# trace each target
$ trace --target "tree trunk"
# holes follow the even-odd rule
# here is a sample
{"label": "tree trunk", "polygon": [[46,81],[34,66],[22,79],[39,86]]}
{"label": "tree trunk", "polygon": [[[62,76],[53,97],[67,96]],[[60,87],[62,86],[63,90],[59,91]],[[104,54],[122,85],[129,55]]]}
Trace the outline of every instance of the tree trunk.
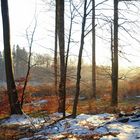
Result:
{"label": "tree trunk", "polygon": [[74,18],[72,14],[71,7],[71,6],[72,5],[70,1],[70,10],[71,14],[70,23],[69,33],[68,40],[67,48],[66,59],[66,66],[65,71],[66,69],[66,76],[67,74],[67,68],[69,55],[70,45],[71,41],[71,37],[73,24],[73,18]]}
{"label": "tree trunk", "polygon": [[55,46],[54,59],[54,77],[55,83],[54,81],[55,88],[55,92],[57,96],[57,91],[58,93],[57,88],[57,36],[58,38],[57,29],[57,10],[58,12],[57,7],[57,0],[56,0],[56,4],[55,17]]}
{"label": "tree trunk", "polygon": [[[72,4],[71,0],[69,1],[70,3],[70,24],[69,31],[68,42],[67,46],[66,59],[65,68],[65,72],[66,80],[64,80],[67,81],[67,75],[68,65],[69,53],[71,40],[72,32],[73,24],[73,20],[74,18],[72,8],[71,9]],[[66,82],[66,86],[67,86],[67,82]]]}
{"label": "tree trunk", "polygon": [[59,91],[59,105],[58,112],[62,112],[64,117],[65,115],[65,105],[66,91],[65,87],[66,81],[65,66],[65,48],[64,33],[64,0],[59,0],[57,1],[58,3],[58,25],[57,23],[58,31],[59,46],[60,56],[60,76]]}
{"label": "tree trunk", "polygon": [[4,51],[5,65],[6,73],[7,87],[9,100],[11,112],[11,114],[22,114],[22,112],[19,101],[18,102],[18,97],[16,88],[13,75],[12,64],[11,56],[10,39],[10,31],[9,18],[8,5],[8,1],[6,0],[1,0],[2,19],[3,25],[3,31],[4,47]]}
{"label": "tree trunk", "polygon": [[95,42],[95,0],[92,0],[92,97],[96,99],[96,57]]}
{"label": "tree trunk", "polygon": [[86,20],[86,10],[87,0],[85,0],[84,7],[84,12],[82,24],[81,34],[81,38],[80,47],[78,59],[77,71],[77,75],[76,88],[76,92],[74,102],[72,115],[75,119],[77,112],[78,99],[79,97],[80,91],[80,87],[81,73],[81,67],[82,59],[82,55],[84,44],[84,35]]}
{"label": "tree trunk", "polygon": [[111,84],[112,88],[112,99],[113,97],[113,90],[114,82],[113,78],[114,72],[114,40],[113,35],[114,37],[113,33],[112,22],[111,24],[111,82],[112,86]]}
{"label": "tree trunk", "polygon": [[118,0],[114,0],[114,64],[112,70],[112,98],[111,105],[113,106],[117,106],[118,104]]}

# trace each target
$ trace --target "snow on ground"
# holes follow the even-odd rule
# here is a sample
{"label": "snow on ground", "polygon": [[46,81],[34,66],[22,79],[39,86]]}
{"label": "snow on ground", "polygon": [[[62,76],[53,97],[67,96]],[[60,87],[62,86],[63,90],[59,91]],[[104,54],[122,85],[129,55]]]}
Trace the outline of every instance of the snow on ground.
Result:
{"label": "snow on ground", "polygon": [[[32,140],[37,139],[42,140],[47,139],[45,140],[59,139],[63,139],[66,135],[70,135],[67,139],[73,140],[77,139],[72,136],[74,136],[78,137],[97,134],[107,134],[111,133],[116,134],[116,137],[109,135],[101,137],[100,140],[140,140],[140,115],[136,117],[135,116],[131,117],[130,118],[128,122],[123,123],[119,122],[113,114],[103,113],[105,114],[91,115],[81,114],[76,117],[75,119],[69,118],[60,121],[53,125],[47,126],[46,127],[44,123],[44,127],[34,134],[34,136],[29,138],[23,138],[19,140]],[[27,115],[20,115],[22,116],[16,115],[12,115],[10,118],[2,122],[1,121],[1,125],[7,124],[7,125],[19,123],[24,124],[33,123],[38,124],[39,122],[43,122],[43,119],[37,118],[36,119],[28,117]],[[51,115],[50,119],[59,118],[60,118],[61,114],[57,113]]]}
{"label": "snow on ground", "polygon": [[135,96],[136,98],[140,98],[140,96]]}
{"label": "snow on ground", "polygon": [[82,115],[77,116],[77,118],[75,119],[66,119],[59,122],[55,125],[52,127],[45,127],[41,132],[40,130],[39,134],[57,134],[66,133],[78,135],[93,134],[93,130],[91,129],[93,129],[101,124],[106,122],[106,119],[111,120],[115,119],[114,118],[113,115],[108,114],[92,115],[94,116],[90,115],[80,114]]}
{"label": "snow on ground", "polygon": [[44,99],[42,100],[38,100],[30,102],[32,103],[27,103],[24,105],[32,105],[37,107],[40,106],[46,105],[48,102],[48,100]]}
{"label": "snow on ground", "polygon": [[32,124],[37,127],[38,125],[39,124],[44,122],[44,119],[42,118],[34,118],[27,116],[29,115],[24,114],[22,115],[12,115],[7,119],[2,120],[0,123],[1,126],[18,125],[32,125]]}

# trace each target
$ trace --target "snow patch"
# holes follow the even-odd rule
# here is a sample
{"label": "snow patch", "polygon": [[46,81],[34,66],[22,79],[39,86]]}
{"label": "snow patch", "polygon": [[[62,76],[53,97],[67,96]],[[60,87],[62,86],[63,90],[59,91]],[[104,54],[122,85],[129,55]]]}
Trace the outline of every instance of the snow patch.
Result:
{"label": "snow patch", "polygon": [[1,125],[24,125],[28,124],[26,125],[30,124],[29,125],[33,124],[36,125],[40,123],[43,123],[44,121],[44,119],[40,118],[34,118],[27,116],[29,115],[23,114],[21,115],[12,115],[7,119],[5,119],[1,121]]}

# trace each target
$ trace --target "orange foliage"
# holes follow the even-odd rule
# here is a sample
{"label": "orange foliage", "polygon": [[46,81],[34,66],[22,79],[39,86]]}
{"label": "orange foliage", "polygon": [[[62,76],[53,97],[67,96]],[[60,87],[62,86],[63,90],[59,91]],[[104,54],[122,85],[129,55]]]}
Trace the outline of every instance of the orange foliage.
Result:
{"label": "orange foliage", "polygon": [[0,113],[1,115],[4,114],[2,115],[6,114],[4,115],[9,114],[10,110],[10,104],[9,106],[8,96],[6,91],[2,91],[1,94],[0,108]]}

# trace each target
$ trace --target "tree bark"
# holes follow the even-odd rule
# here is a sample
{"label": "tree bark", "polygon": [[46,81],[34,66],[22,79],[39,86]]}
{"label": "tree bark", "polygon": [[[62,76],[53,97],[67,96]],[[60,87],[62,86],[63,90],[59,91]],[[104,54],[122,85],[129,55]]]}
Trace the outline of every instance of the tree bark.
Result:
{"label": "tree bark", "polygon": [[113,68],[112,73],[112,98],[111,105],[113,106],[117,106],[118,104],[118,2],[119,2],[118,0],[114,0],[114,64],[112,70]]}
{"label": "tree bark", "polygon": [[19,101],[18,100],[18,96],[15,83],[13,75],[12,64],[11,56],[10,39],[10,30],[9,19],[8,2],[7,0],[1,0],[1,8],[2,14],[3,30],[4,47],[4,51],[5,65],[6,73],[7,87],[9,100],[11,112],[11,114],[22,114],[22,112]]}
{"label": "tree bark", "polygon": [[92,97],[96,99],[96,56],[95,41],[95,0],[92,0]]}
{"label": "tree bark", "polygon": [[64,0],[60,0],[56,1],[58,2],[58,25],[57,23],[58,31],[59,46],[60,56],[60,76],[59,91],[59,105],[58,112],[62,112],[64,117],[65,115],[65,106],[66,90],[66,86],[65,88],[66,82],[65,66],[65,46],[64,31]]}

